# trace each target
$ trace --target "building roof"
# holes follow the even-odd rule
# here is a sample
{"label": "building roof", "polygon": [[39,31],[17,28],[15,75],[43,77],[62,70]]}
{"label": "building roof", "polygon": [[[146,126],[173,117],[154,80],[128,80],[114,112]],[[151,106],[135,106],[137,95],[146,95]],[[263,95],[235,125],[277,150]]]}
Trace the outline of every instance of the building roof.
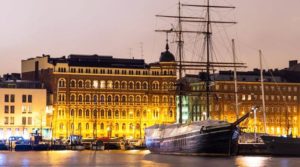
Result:
{"label": "building roof", "polygon": [[35,81],[19,80],[2,80],[4,81],[0,81],[0,88],[9,88],[26,89],[43,89],[43,87],[42,83]]}
{"label": "building roof", "polygon": [[175,60],[175,59],[174,55],[170,52],[169,51],[169,47],[167,43],[166,45],[166,51],[161,53],[161,55],[159,61],[162,62],[174,62]]}
{"label": "building roof", "polygon": [[49,58],[48,61],[49,63],[54,65],[58,63],[68,63],[69,66],[86,67],[106,67],[125,68],[147,68],[150,66],[142,59],[133,59],[113,58],[112,56],[96,55],[80,55],[72,54],[67,57],[64,56],[59,58]]}

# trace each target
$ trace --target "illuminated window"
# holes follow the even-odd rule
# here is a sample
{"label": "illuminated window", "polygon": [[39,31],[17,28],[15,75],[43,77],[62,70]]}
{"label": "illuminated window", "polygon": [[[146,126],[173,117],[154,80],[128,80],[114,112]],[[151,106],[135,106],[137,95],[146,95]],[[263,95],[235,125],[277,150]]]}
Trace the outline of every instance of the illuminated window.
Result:
{"label": "illuminated window", "polygon": [[124,122],[122,125],[122,130],[125,131],[126,129],[126,124]]}
{"label": "illuminated window", "polygon": [[89,130],[89,123],[86,123],[86,130]]}
{"label": "illuminated window", "polygon": [[100,83],[96,80],[93,80],[93,88],[96,89],[98,88],[99,84]]}
{"label": "illuminated window", "polygon": [[61,88],[65,87],[66,85],[66,80],[64,78],[60,78],[58,81],[58,87]]}
{"label": "illuminated window", "polygon": [[118,131],[119,129],[119,124],[117,122],[115,125],[115,130]]}
{"label": "illuminated window", "polygon": [[119,118],[119,111],[117,109],[115,112],[115,118]]}
{"label": "illuminated window", "polygon": [[107,81],[107,87],[108,89],[112,89],[113,87],[113,82],[111,81]]}
{"label": "illuminated window", "polygon": [[105,89],[106,87],[105,82],[106,81],[102,80],[100,82],[100,89]]}

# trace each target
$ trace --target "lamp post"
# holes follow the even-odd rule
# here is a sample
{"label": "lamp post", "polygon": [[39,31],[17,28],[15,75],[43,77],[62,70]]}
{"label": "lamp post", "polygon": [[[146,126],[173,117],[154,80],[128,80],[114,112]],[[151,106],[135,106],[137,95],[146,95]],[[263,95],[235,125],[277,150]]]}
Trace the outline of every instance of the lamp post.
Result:
{"label": "lamp post", "polygon": [[257,129],[256,122],[256,112],[258,108],[257,106],[253,106],[251,110],[253,111],[254,117],[254,136],[255,142],[257,137],[256,132],[256,127]]}

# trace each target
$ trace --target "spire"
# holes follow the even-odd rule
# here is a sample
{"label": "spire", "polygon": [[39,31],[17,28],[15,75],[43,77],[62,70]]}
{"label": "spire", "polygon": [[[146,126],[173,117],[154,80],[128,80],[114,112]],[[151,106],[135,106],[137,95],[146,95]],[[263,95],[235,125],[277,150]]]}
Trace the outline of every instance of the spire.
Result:
{"label": "spire", "polygon": [[168,38],[168,33],[170,32],[166,32],[166,51],[170,50],[169,49]]}

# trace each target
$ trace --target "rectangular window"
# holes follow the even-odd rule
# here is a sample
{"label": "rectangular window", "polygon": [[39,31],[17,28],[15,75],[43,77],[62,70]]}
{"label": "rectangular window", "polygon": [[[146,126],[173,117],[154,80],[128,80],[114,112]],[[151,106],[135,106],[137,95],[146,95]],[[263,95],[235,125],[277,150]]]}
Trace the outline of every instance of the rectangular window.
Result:
{"label": "rectangular window", "polygon": [[22,95],[22,102],[25,103],[26,103],[27,100],[26,95]]}
{"label": "rectangular window", "polygon": [[9,113],[9,106],[4,106],[4,111],[5,113]]}
{"label": "rectangular window", "polygon": [[10,102],[15,102],[15,95],[10,95]]}
{"label": "rectangular window", "polygon": [[26,117],[22,117],[22,125],[26,125]]}
{"label": "rectangular window", "polygon": [[7,94],[5,94],[5,102],[9,102],[9,95]]}
{"label": "rectangular window", "polygon": [[13,125],[14,125],[14,117],[10,117],[10,124]]}
{"label": "rectangular window", "polygon": [[5,117],[4,120],[4,124],[6,124],[6,126],[9,122],[9,117]]}
{"label": "rectangular window", "polygon": [[28,113],[32,113],[32,106],[28,106],[27,109],[28,109]]}
{"label": "rectangular window", "polygon": [[10,106],[10,113],[15,113],[15,106]]}
{"label": "rectangular window", "polygon": [[28,95],[28,103],[32,103],[32,95]]}
{"label": "rectangular window", "polygon": [[26,106],[22,106],[22,113],[26,113]]}
{"label": "rectangular window", "polygon": [[28,125],[32,125],[32,117],[28,117]]}

